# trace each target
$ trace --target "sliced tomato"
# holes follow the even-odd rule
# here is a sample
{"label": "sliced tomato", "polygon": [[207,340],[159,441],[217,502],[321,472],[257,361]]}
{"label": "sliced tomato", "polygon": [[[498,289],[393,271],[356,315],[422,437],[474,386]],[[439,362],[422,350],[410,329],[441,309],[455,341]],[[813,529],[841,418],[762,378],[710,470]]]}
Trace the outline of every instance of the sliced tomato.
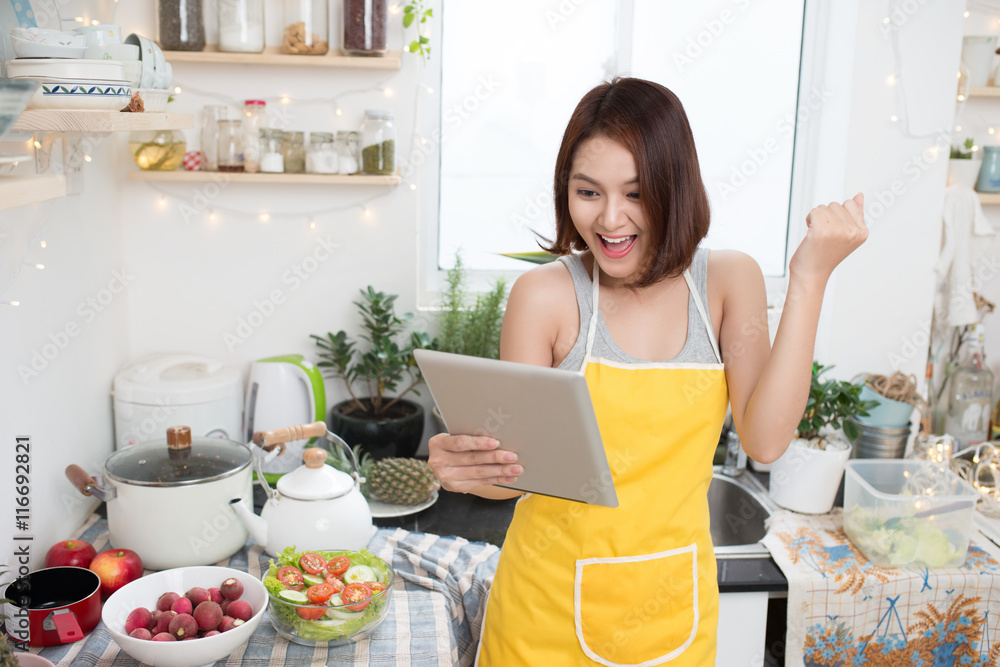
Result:
{"label": "sliced tomato", "polygon": [[316,620],[322,618],[326,612],[326,606],[300,606],[295,608],[299,616],[305,620]]}
{"label": "sliced tomato", "polygon": [[317,604],[325,603],[336,592],[333,586],[325,583],[311,586],[306,590],[306,594],[310,601]]}
{"label": "sliced tomato", "polygon": [[311,574],[317,574],[323,570],[326,565],[326,562],[324,558],[318,554],[309,552],[302,555],[300,559],[300,565],[303,570]]}
{"label": "sliced tomato", "polygon": [[370,588],[364,584],[358,583],[352,583],[345,586],[345,588],[341,593],[341,598],[347,609],[354,611],[361,611],[367,607],[372,596],[372,592]]}
{"label": "sliced tomato", "polygon": [[301,591],[304,587],[304,579],[301,571],[293,566],[285,566],[280,569],[277,574],[277,578],[286,588],[294,590]]}
{"label": "sliced tomato", "polygon": [[326,563],[326,568],[329,573],[338,576],[340,576],[344,574],[350,566],[350,559],[344,555],[340,557],[335,557]]}
{"label": "sliced tomato", "polygon": [[371,591],[373,596],[385,590],[386,586],[384,584],[377,582],[370,582],[363,582]]}
{"label": "sliced tomato", "polygon": [[325,579],[325,583],[329,585],[334,588],[334,593],[339,593],[344,590],[345,584],[341,578],[332,574],[328,574]]}

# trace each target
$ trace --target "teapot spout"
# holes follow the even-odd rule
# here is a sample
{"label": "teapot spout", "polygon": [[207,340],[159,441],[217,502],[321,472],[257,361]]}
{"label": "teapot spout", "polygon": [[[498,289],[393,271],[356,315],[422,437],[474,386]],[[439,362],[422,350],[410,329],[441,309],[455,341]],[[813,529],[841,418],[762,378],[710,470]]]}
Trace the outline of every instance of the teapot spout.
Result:
{"label": "teapot spout", "polygon": [[235,498],[229,501],[231,506],[238,518],[242,521],[256,544],[260,545],[262,548],[267,549],[267,537],[268,535],[267,524],[263,518],[254,514],[243,498]]}

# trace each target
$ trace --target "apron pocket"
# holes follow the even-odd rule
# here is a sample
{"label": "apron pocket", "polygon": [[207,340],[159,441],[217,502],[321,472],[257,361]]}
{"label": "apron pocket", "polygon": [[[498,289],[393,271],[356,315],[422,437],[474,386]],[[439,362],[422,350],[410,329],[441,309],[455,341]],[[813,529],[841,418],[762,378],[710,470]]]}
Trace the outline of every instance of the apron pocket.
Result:
{"label": "apron pocket", "polygon": [[697,547],[693,544],[677,549],[639,556],[582,559],[576,561],[574,588],[574,610],[576,633],[584,653],[598,663],[614,667],[625,665],[646,666],[664,663],[682,654],[695,638],[698,624],[698,580]]}

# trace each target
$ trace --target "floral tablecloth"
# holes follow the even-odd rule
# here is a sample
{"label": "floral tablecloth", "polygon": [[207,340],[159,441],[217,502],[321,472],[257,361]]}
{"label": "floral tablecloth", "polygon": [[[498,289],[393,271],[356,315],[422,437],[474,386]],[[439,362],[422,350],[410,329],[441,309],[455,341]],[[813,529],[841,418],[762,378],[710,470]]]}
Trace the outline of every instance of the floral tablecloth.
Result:
{"label": "floral tablecloth", "polygon": [[867,667],[915,665],[933,667],[1000,665],[1000,563],[988,551],[972,543],[964,566],[949,569],[885,568],[870,563],[845,535],[841,510],[818,517],[782,512],[772,516],[764,542],[788,580],[788,629],[786,641],[786,666],[831,667],[863,665]]}

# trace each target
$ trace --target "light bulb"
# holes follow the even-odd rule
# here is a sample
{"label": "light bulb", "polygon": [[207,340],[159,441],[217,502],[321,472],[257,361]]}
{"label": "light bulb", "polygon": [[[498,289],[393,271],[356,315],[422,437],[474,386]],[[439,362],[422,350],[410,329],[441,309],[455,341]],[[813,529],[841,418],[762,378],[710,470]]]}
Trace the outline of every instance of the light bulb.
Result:
{"label": "light bulb", "polygon": [[47,246],[47,244],[45,240],[44,239],[40,241],[40,247],[42,248],[46,248]]}
{"label": "light bulb", "polygon": [[996,131],[995,132],[995,128],[991,127],[989,127],[988,130],[987,130],[990,135],[994,135]]}
{"label": "light bulb", "polygon": [[955,128],[956,131],[960,131],[962,130],[962,126],[961,125],[957,125]]}
{"label": "light bulb", "polygon": [[99,25],[100,22],[97,20],[92,20],[91,23],[92,26],[96,26]]}
{"label": "light bulb", "polygon": [[259,214],[259,220],[264,223],[268,222],[270,220],[270,216],[268,212],[264,211]]}
{"label": "light bulb", "polygon": [[337,116],[341,116],[342,114],[342,109],[338,107],[338,108],[335,109],[335,113]]}
{"label": "light bulb", "polygon": [[970,12],[967,10],[963,13],[964,18],[968,18],[970,16]]}
{"label": "light bulb", "polygon": [[384,89],[383,87],[383,92],[386,97],[392,97],[393,95],[393,90],[389,87],[385,87]]}
{"label": "light bulb", "polygon": [[16,307],[20,305],[20,302],[16,300],[12,300],[10,301],[6,301],[0,302],[11,306]]}
{"label": "light bulb", "polygon": [[84,154],[84,160],[87,162],[92,162],[92,159],[90,155],[88,154]]}
{"label": "light bulb", "polygon": [[315,229],[316,227],[316,223],[314,219],[310,218],[308,224],[309,229]]}
{"label": "light bulb", "polygon": [[213,211],[215,210],[210,210],[209,215],[208,217],[209,221],[213,223],[217,221],[217,214]]}
{"label": "light bulb", "polygon": [[182,91],[181,87],[179,86],[175,86],[174,91],[175,94],[180,94]]}
{"label": "light bulb", "polygon": [[957,96],[958,101],[963,101],[965,100],[965,96],[960,94],[960,95]]}
{"label": "light bulb", "polygon": [[898,120],[898,116],[894,114],[890,116],[890,121],[893,122],[897,122]]}
{"label": "light bulb", "polygon": [[41,144],[37,139],[33,141],[33,144],[36,149],[40,149],[41,148]]}
{"label": "light bulb", "polygon": [[366,207],[362,206],[362,212],[364,217],[369,218],[371,217],[371,211]]}
{"label": "light bulb", "polygon": [[882,21],[884,25],[885,24],[888,25],[891,21],[890,17],[886,16],[887,17],[884,17]]}
{"label": "light bulb", "polygon": [[410,186],[409,186],[412,191],[415,191],[417,188],[416,184],[411,183]]}
{"label": "light bulb", "polygon": [[279,100],[281,104],[285,104],[286,105],[290,103],[291,102],[290,98],[286,95],[283,95]]}
{"label": "light bulb", "polygon": [[895,76],[893,75],[889,75],[886,80],[887,84],[891,86],[895,85],[896,81],[897,81]]}
{"label": "light bulb", "polygon": [[165,208],[166,208],[168,202],[166,197],[162,195],[161,195],[158,200],[158,205],[161,210]]}
{"label": "light bulb", "polygon": [[394,3],[389,6],[389,12],[394,15],[398,14],[400,10],[400,7],[398,3]]}
{"label": "light bulb", "polygon": [[38,269],[39,270],[43,270],[45,269],[45,265],[40,263],[36,263],[38,264],[34,264],[34,268]]}
{"label": "light bulb", "polygon": [[81,23],[84,21],[82,17],[75,17],[74,21]]}
{"label": "light bulb", "polygon": [[979,149],[978,145],[974,145],[971,150],[974,152],[979,150]]}

